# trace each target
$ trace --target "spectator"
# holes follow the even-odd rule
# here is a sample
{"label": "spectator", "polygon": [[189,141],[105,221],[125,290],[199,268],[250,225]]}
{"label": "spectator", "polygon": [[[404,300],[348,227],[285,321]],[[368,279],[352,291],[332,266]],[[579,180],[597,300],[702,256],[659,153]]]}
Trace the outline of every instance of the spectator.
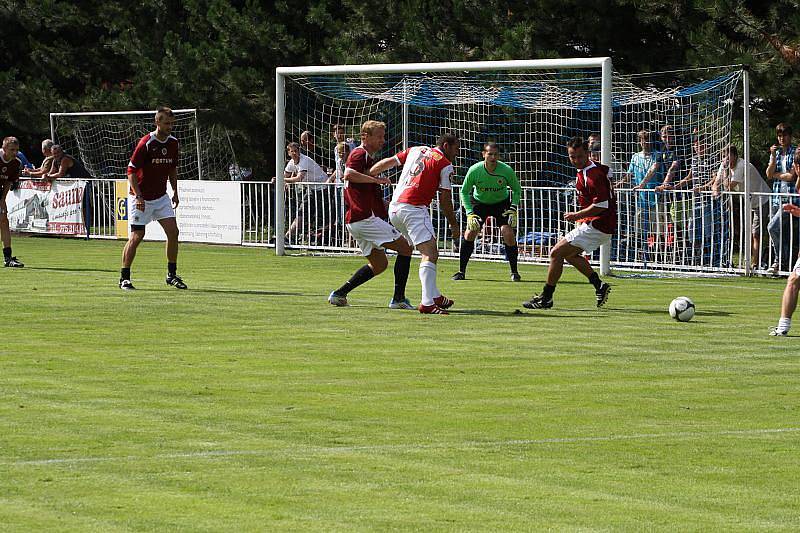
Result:
{"label": "spectator", "polygon": [[325,186],[321,184],[328,181],[328,176],[314,160],[304,154],[300,153],[301,149],[299,143],[292,142],[287,145],[287,152],[289,159],[284,171],[284,182],[288,185],[302,182],[319,183],[321,185],[310,185],[304,190],[297,194],[297,214],[287,230],[284,237],[288,241],[293,233],[297,233],[307,215],[309,220],[317,217],[318,191],[324,190]]}
{"label": "spectator", "polygon": [[65,153],[60,145],[54,144],[51,148],[53,157],[51,171],[43,177],[50,182],[60,178],[87,178],[91,177],[86,170],[82,163],[77,159],[70,155]]}
{"label": "spectator", "polygon": [[303,152],[311,157],[314,155],[315,147],[315,142],[313,134],[310,131],[306,130],[301,133],[300,138],[300,145]]}
{"label": "spectator", "polygon": [[788,270],[794,254],[790,235],[795,235],[797,228],[797,219],[792,217],[790,213],[782,209],[782,203],[790,202],[796,205],[800,205],[797,199],[784,195],[797,193],[795,183],[796,177],[793,171],[793,159],[795,148],[792,144],[792,128],[788,124],[780,123],[776,127],[777,144],[771,145],[769,162],[766,172],[766,179],[772,182],[772,192],[783,195],[772,197],[772,201],[768,229],[774,252],[774,260],[769,270],[770,275],[776,276],[780,270]]}
{"label": "spectator", "polygon": [[40,178],[51,172],[53,159],[52,150],[54,143],[51,139],[46,139],[42,141],[41,150],[44,158],[40,167],[31,169],[24,173],[26,175],[35,178]]}
{"label": "spectator", "polygon": [[[339,184],[343,183],[343,178],[345,163],[349,153],[357,147],[356,141],[352,138],[347,138],[344,126],[340,124],[333,125],[331,134],[335,142],[334,157],[334,181]],[[347,155],[341,156],[345,152]]]}
{"label": "spectator", "polygon": [[760,268],[761,235],[765,233],[768,209],[770,188],[752,163],[747,163],[742,159],[738,158],[738,151],[735,145],[730,144],[723,149],[721,156],[722,161],[713,187],[716,193],[720,187],[736,191],[749,190],[750,196],[752,220],[751,231],[751,264],[753,268]]}
{"label": "spectator", "polygon": [[[644,243],[653,244],[656,237],[650,232],[661,234],[665,228],[659,223],[664,217],[663,213],[658,213],[655,188],[660,184],[658,177],[659,162],[658,153],[653,151],[653,141],[651,131],[642,130],[637,133],[641,151],[632,155],[626,174],[626,179],[630,180],[633,190],[640,191],[636,196],[636,210],[634,230],[635,238],[634,242],[636,251],[644,250]],[[651,228],[651,219],[656,223]]]}

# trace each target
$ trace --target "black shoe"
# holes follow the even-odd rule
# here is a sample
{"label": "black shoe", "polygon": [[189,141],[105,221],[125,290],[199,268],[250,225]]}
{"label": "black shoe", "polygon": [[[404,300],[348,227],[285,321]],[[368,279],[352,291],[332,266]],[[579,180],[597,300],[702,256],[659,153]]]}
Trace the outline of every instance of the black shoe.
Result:
{"label": "black shoe", "polygon": [[4,259],[4,266],[6,267],[19,268],[24,267],[24,264],[21,262],[15,257],[12,257]]}
{"label": "black shoe", "polygon": [[173,286],[178,289],[187,289],[188,287],[183,281],[180,277],[175,274],[171,274],[166,277],[166,284]]}
{"label": "black shoe", "polygon": [[553,301],[552,297],[547,299],[542,295],[534,295],[531,299],[527,301],[522,304],[524,308],[531,309],[548,309],[553,307]]}
{"label": "black shoe", "polygon": [[511,275],[511,281],[514,282],[520,282],[521,280],[521,278],[520,274],[516,272],[512,272]]}
{"label": "black shoe", "polygon": [[452,280],[457,281],[461,280],[465,280],[465,274],[459,271],[460,272],[456,272],[451,278]]}
{"label": "black shoe", "polygon": [[135,288],[130,280],[124,279],[120,279],[119,282],[119,287],[120,289],[128,291],[135,290]]}
{"label": "black shoe", "polygon": [[597,307],[600,308],[607,302],[609,294],[611,291],[611,286],[607,283],[602,283],[599,289],[596,290],[596,297]]}

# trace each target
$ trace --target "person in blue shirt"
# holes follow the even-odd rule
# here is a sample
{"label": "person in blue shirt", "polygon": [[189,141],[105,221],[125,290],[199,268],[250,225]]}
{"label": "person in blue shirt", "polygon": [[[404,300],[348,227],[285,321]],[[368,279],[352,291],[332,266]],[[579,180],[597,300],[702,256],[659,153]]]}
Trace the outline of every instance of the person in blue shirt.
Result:
{"label": "person in blue shirt", "polygon": [[[796,255],[796,246],[792,246],[797,234],[797,222],[793,221],[790,213],[782,209],[782,204],[789,202],[795,205],[800,205],[797,197],[777,196],[772,197],[770,213],[771,216],[767,226],[774,253],[774,260],[769,270],[770,275],[776,276],[779,271],[787,271]],[[792,127],[785,123],[781,123],[776,126],[777,144],[771,145],[769,162],[766,172],[767,182],[772,181],[772,192],[784,195],[798,193],[795,184],[797,177],[793,171],[793,159],[795,147],[792,143]]]}
{"label": "person in blue shirt", "polygon": [[644,251],[648,243],[654,242],[654,235],[662,234],[665,227],[663,209],[658,208],[659,203],[655,189],[662,182],[663,174],[660,170],[659,153],[653,150],[653,137],[651,131],[642,130],[637,133],[641,151],[633,154],[626,173],[634,191],[639,191],[636,195],[636,211],[634,233],[636,237],[636,251]]}

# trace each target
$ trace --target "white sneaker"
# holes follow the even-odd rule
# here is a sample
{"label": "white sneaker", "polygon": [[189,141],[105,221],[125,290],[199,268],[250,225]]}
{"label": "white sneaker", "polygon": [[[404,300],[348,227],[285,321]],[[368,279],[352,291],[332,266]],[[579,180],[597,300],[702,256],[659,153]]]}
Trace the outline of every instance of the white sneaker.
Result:
{"label": "white sneaker", "polygon": [[412,305],[407,298],[399,301],[392,299],[390,302],[388,307],[391,309],[396,309],[413,310],[418,309]]}
{"label": "white sneaker", "polygon": [[788,330],[779,329],[778,327],[771,327],[770,330],[769,335],[772,336],[788,336]]}
{"label": "white sneaker", "polygon": [[777,261],[776,260],[767,270],[767,275],[771,277],[778,277],[779,273],[779,265]]}
{"label": "white sneaker", "polygon": [[349,306],[346,296],[337,295],[335,291],[332,291],[329,296],[328,300],[330,304],[339,307]]}
{"label": "white sneaker", "polygon": [[128,291],[135,290],[135,288],[130,280],[125,279],[121,279],[119,282],[119,287],[120,289]]}

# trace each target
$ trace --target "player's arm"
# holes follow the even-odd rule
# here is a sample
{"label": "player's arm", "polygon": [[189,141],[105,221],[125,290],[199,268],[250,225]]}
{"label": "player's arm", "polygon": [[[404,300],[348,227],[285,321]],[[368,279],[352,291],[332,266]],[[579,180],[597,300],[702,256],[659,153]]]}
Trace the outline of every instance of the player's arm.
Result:
{"label": "player's arm", "polygon": [[394,156],[387,158],[383,159],[377,163],[372,166],[369,171],[369,175],[376,176],[388,170],[399,166],[400,161]]}
{"label": "player's arm", "polygon": [[5,204],[7,195],[10,190],[11,186],[11,182],[5,179],[0,186],[0,202],[2,202],[2,206],[5,211],[6,206]]}
{"label": "player's arm", "polygon": [[179,204],[178,187],[177,172],[177,168],[172,168],[169,173],[168,178],[173,191],[172,202],[173,208],[177,208]]}
{"label": "player's arm", "polygon": [[344,176],[344,180],[354,183],[367,183],[383,185],[391,183],[389,179],[384,177],[374,177],[360,172],[350,167],[347,167]]}
{"label": "player's arm", "polygon": [[460,228],[454,209],[452,197],[452,189],[439,189],[439,203],[441,208],[444,213],[445,217],[448,221],[452,238],[457,242],[460,238]]}
{"label": "player's arm", "polygon": [[521,197],[521,188],[519,180],[517,174],[512,170],[509,176],[508,176],[512,193],[512,198],[511,202],[513,206],[517,207],[520,203]]}
{"label": "player's arm", "polygon": [[460,192],[461,203],[467,215],[472,214],[473,210],[472,191],[475,185],[475,173],[470,170],[467,173],[461,187]]}

